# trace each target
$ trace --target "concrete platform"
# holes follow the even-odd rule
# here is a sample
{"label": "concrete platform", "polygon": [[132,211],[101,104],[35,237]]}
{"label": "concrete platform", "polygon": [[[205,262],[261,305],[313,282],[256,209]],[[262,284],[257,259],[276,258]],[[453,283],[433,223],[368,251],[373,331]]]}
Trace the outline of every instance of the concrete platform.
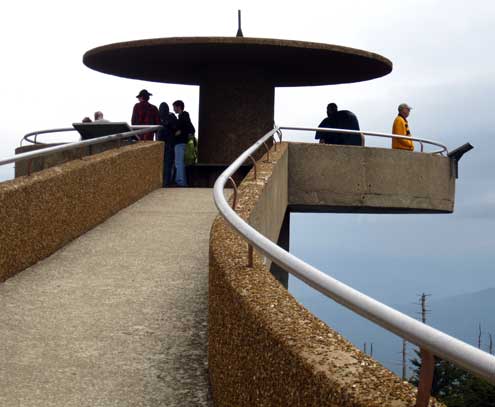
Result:
{"label": "concrete platform", "polygon": [[87,406],[210,406],[207,373],[208,241],[211,224],[216,213],[210,189],[161,189],[147,196],[49,257],[0,285],[0,406],[18,407]]}

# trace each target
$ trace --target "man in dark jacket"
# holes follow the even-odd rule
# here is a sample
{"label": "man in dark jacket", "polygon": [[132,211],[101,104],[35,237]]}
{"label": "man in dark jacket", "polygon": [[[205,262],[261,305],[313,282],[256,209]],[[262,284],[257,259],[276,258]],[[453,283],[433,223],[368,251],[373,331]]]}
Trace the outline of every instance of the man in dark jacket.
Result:
{"label": "man in dark jacket", "polygon": [[177,119],[174,114],[169,111],[168,103],[162,102],[159,107],[160,124],[162,125],[162,129],[157,133],[157,140],[165,142],[164,151],[163,182],[163,186],[167,187],[171,185],[173,181],[174,148],[174,143],[175,133],[177,130]]}
{"label": "man in dark jacket", "polygon": [[[330,103],[327,107],[327,117],[319,125],[320,128],[333,128],[359,131],[360,129],[358,119],[353,112],[346,110],[338,110],[336,103]],[[363,146],[364,142],[362,134],[354,134],[322,132],[316,132],[315,139],[319,139],[320,143],[344,145],[352,145]]]}
{"label": "man in dark jacket", "polygon": [[178,100],[173,103],[173,108],[175,113],[178,114],[177,130],[175,134],[175,145],[174,150],[175,156],[176,182],[179,187],[187,187],[184,158],[186,145],[189,137],[194,135],[195,129],[190,119],[189,113],[184,110],[185,106],[183,100]]}
{"label": "man in dark jacket", "polygon": [[[337,128],[337,121],[336,114],[338,110],[336,103],[329,103],[327,106],[327,117],[323,119],[318,128]],[[338,137],[337,133],[329,132],[324,132],[318,131],[315,135],[315,139],[318,139],[320,143],[331,144],[338,144]]]}
{"label": "man in dark jacket", "polygon": [[[146,89],[142,89],[136,97],[138,98],[139,102],[134,106],[131,121],[132,125],[156,125],[160,124],[159,113],[157,107],[153,105],[148,102],[151,95]],[[141,140],[153,140],[154,134],[152,131],[151,133],[147,133],[140,136]]]}

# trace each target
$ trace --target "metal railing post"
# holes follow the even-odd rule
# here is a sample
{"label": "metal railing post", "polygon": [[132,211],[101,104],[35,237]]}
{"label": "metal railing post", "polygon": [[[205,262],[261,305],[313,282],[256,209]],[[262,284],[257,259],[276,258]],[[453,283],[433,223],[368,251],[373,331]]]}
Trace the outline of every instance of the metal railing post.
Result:
{"label": "metal railing post", "polygon": [[265,141],[263,144],[266,150],[267,159],[263,162],[268,163],[270,162],[269,152],[269,149]]}
{"label": "metal railing post", "polygon": [[272,135],[272,140],[274,148],[275,153],[277,150],[277,144],[278,144],[276,140],[274,135]]}
{"label": "metal railing post", "polygon": [[426,349],[421,348],[421,362],[419,382],[418,386],[418,390],[415,407],[428,407],[431,394],[434,372],[434,368],[435,364],[434,355]]}
{"label": "metal railing post", "polygon": [[230,182],[233,187],[234,191],[234,195],[233,199],[232,208],[235,212],[236,208],[237,196],[237,186],[235,182],[232,177],[230,177],[228,178]]}
{"label": "metal railing post", "polygon": [[254,178],[256,181],[257,177],[257,166],[256,162],[252,156],[253,155],[249,155],[249,157],[253,164],[254,174]]}
{"label": "metal railing post", "polygon": [[252,268],[253,267],[254,259],[253,261],[254,253],[253,247],[252,245],[248,243],[248,267]]}

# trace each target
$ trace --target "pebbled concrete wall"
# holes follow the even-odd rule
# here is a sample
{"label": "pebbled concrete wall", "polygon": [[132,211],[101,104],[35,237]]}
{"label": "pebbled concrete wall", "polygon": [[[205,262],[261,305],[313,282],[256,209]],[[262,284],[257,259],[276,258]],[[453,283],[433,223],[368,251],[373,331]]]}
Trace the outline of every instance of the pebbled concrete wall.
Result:
{"label": "pebbled concrete wall", "polygon": [[[53,153],[49,155],[32,159],[31,168],[31,173],[36,172],[62,164],[72,160],[80,159],[84,157],[103,152],[111,149],[130,144],[129,140],[122,140],[119,145],[119,141],[110,141],[105,143],[88,146],[66,151]],[[58,145],[59,144],[31,144],[16,148],[15,154],[19,154]],[[20,161],[15,164],[15,177],[18,177],[28,175],[28,160]]]}
{"label": "pebbled concrete wall", "polygon": [[[267,406],[398,407],[412,407],[415,403],[416,389],[363,353],[339,334],[300,305],[272,275],[263,257],[255,253],[253,268],[247,267],[247,245],[221,217],[217,217],[212,228],[210,241],[209,292],[209,335],[208,350],[209,372],[214,402],[217,407]],[[285,203],[292,204],[289,197],[294,191],[294,176],[290,176],[293,166],[298,167],[302,159],[291,146],[284,143],[277,153],[270,151],[271,163],[258,162],[259,181],[254,181],[252,171],[240,185],[237,212],[244,219],[252,222],[272,240],[276,240],[277,222],[282,222]],[[283,187],[272,187],[287,182],[288,197],[284,197]],[[442,406],[432,398],[430,406]],[[311,206],[318,202],[326,206],[326,201],[311,201]],[[344,201],[345,206],[350,205],[349,201]]]}
{"label": "pebbled concrete wall", "polygon": [[[288,206],[288,163],[289,155],[287,151],[287,144],[283,144],[280,151],[276,151],[276,166],[273,162],[267,163],[263,163],[263,158],[258,166],[259,173],[256,180],[254,177],[254,170],[245,178],[243,183],[250,191],[254,190],[258,192],[254,206],[249,214],[248,223],[265,236],[274,242],[277,243],[283,223],[286,210]],[[266,264],[269,269],[272,260],[266,259]],[[274,160],[270,154],[270,161]]]}
{"label": "pebbled concrete wall", "polygon": [[162,185],[162,169],[163,143],[143,142],[134,145],[108,151],[44,170],[31,175],[17,178],[0,184],[0,282],[51,254],[71,240],[77,237]]}

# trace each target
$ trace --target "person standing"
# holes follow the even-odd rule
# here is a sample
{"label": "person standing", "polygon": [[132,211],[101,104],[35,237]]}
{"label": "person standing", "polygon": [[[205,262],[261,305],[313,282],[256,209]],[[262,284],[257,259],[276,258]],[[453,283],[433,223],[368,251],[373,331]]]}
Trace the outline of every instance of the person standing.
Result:
{"label": "person standing", "polygon": [[[359,123],[357,118],[355,114],[348,110],[340,110],[336,113],[337,117],[337,128],[351,130],[359,131],[360,129]],[[360,133],[340,133],[340,144],[345,145],[364,146],[364,136]]]}
{"label": "person standing", "polygon": [[[160,124],[159,113],[157,107],[149,103],[149,98],[153,95],[143,88],[136,97],[138,98],[139,102],[135,104],[133,110],[132,117],[131,121],[132,125],[156,125]],[[142,140],[153,140],[154,136],[154,131],[149,133],[143,134],[140,136]]]}
{"label": "person standing", "polygon": [[[329,103],[327,106],[327,117],[323,119],[318,128],[337,128],[336,114],[338,110],[336,103]],[[319,140],[319,143],[330,144],[338,144],[338,137],[337,133],[329,132],[324,132],[318,131],[315,135],[315,139]]]}
{"label": "person standing", "polygon": [[[330,103],[327,107],[327,117],[319,125],[320,128],[334,128],[359,131],[360,129],[358,120],[355,114],[348,110],[338,110],[336,103]],[[320,132],[316,132],[315,138],[320,140],[320,143],[331,144],[364,146],[364,140],[361,133],[357,134],[330,132]]]}
{"label": "person standing", "polygon": [[175,133],[177,130],[177,119],[175,115],[169,111],[169,106],[166,102],[162,102],[159,107],[159,114],[162,127],[157,134],[157,140],[164,142],[164,155],[163,178],[163,187],[169,187],[173,182],[174,151],[174,141]]}
{"label": "person standing", "polygon": [[[407,118],[409,115],[412,107],[405,103],[401,103],[398,107],[398,115],[395,119],[393,124],[392,133],[398,135],[404,136],[411,137],[410,129],[409,128]],[[399,149],[411,151],[414,151],[414,146],[412,140],[392,138],[392,149]]]}
{"label": "person standing", "polygon": [[94,114],[94,122],[105,123],[109,123],[109,121],[105,119],[103,113],[100,111],[96,111]]}
{"label": "person standing", "polygon": [[176,100],[173,104],[174,112],[178,115],[177,130],[175,133],[175,145],[174,149],[175,157],[176,181],[177,185],[181,187],[186,187],[187,185],[184,156],[186,145],[190,136],[194,136],[195,129],[190,119],[188,112],[184,110],[185,106],[183,100]]}

